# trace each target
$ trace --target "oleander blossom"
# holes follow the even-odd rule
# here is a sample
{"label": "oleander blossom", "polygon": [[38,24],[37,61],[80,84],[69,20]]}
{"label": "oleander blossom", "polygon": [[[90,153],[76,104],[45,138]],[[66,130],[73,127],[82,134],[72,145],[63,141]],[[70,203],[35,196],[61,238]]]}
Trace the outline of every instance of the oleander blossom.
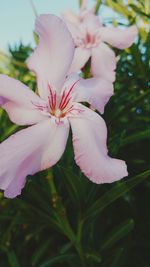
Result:
{"label": "oleander blossom", "polygon": [[75,13],[75,12],[70,9],[67,10],[62,14],[65,19],[66,20],[72,22],[72,23],[77,25],[84,20],[84,17],[88,14],[94,14],[95,12],[95,8],[96,4],[90,9],[88,11],[88,0],[83,0],[80,7],[78,14]]}
{"label": "oleander blossom", "polygon": [[39,95],[37,95],[25,85],[18,81],[5,75],[0,74],[0,104],[7,112],[11,121],[19,125],[29,125],[29,127],[19,131],[0,144],[0,188],[4,191],[4,195],[9,198],[13,198],[20,194],[23,187],[24,187],[27,175],[33,175],[39,171],[44,170],[56,164],[64,152],[69,132],[70,125],[71,126],[73,135],[73,143],[76,163],[78,164],[84,174],[92,181],[96,183],[109,183],[118,180],[127,175],[127,171],[125,162],[117,159],[110,158],[107,154],[107,148],[106,144],[107,132],[106,126],[104,120],[95,112],[78,102],[84,101],[89,103],[100,112],[103,112],[105,104],[113,93],[113,88],[110,82],[100,79],[90,79],[84,80],[76,75],[66,76],[72,61],[74,54],[74,44],[71,36],[66,26],[62,20],[52,15],[40,15],[36,20],[36,25],[35,29],[39,37],[39,44],[31,56],[28,61],[28,67],[36,73]]}
{"label": "oleander blossom", "polygon": [[70,72],[78,71],[82,69],[90,58],[91,60],[91,72],[92,76],[97,77],[101,77],[110,81],[114,83],[115,77],[115,71],[117,63],[117,58],[113,50],[109,46],[109,45],[119,49],[124,49],[130,47],[133,43],[137,34],[137,26],[131,26],[124,29],[115,27],[108,27],[103,25],[101,20],[98,16],[94,14],[94,7],[89,13],[85,4],[84,5],[84,13],[80,9],[79,15],[75,21],[75,14],[70,12],[63,13],[63,17],[73,37],[76,46],[75,53]]}

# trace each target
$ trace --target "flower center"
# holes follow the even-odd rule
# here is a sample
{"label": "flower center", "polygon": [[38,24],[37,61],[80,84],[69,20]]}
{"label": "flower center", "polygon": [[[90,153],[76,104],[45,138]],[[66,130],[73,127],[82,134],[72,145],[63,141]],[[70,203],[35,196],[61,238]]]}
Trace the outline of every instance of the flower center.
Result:
{"label": "flower center", "polygon": [[49,95],[48,96],[48,103],[44,102],[43,103],[33,102],[32,103],[36,109],[40,110],[40,111],[46,115],[49,115],[55,117],[55,122],[58,124],[63,123],[63,120],[60,120],[66,117],[69,113],[72,113],[74,115],[82,112],[84,111],[80,109],[75,107],[72,100],[73,100],[72,93],[73,90],[75,85],[79,80],[75,81],[72,86],[67,91],[66,87],[63,91],[62,95],[58,94],[57,96],[56,91],[52,90],[51,86],[48,84]]}
{"label": "flower center", "polygon": [[55,117],[59,118],[62,117],[62,113],[63,114],[61,110],[59,108],[57,109],[56,109],[54,113]]}
{"label": "flower center", "polygon": [[84,35],[85,36],[79,37],[77,37],[76,42],[77,46],[79,46],[83,48],[90,48],[95,47],[100,43],[101,39],[100,34],[98,33],[89,33],[87,30]]}
{"label": "flower center", "polygon": [[52,86],[48,85],[49,93],[48,100],[49,106],[49,110],[50,114],[56,117],[57,119],[64,118],[68,113],[73,111],[74,110],[72,102],[72,98],[71,94],[75,85],[78,81],[78,79],[70,88],[69,90],[64,90],[61,96],[59,97],[57,97],[56,91],[52,91],[51,87]]}

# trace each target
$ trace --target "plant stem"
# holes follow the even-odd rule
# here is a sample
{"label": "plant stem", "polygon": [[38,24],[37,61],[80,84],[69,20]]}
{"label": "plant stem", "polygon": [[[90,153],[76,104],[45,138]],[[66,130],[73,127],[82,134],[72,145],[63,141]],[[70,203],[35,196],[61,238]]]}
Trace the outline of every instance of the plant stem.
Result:
{"label": "plant stem", "polygon": [[79,5],[81,8],[82,4],[82,0],[79,0]]}
{"label": "plant stem", "polygon": [[96,6],[95,9],[95,14],[97,14],[99,10],[99,8],[101,4],[101,0],[97,0]]}
{"label": "plant stem", "polygon": [[30,2],[33,12],[36,18],[38,15],[38,13],[34,3],[32,0],[30,0]]}
{"label": "plant stem", "polygon": [[75,234],[71,227],[66,214],[66,210],[62,203],[60,196],[58,194],[54,181],[53,177],[52,170],[49,170],[48,173],[48,177],[47,175],[48,182],[50,189],[52,197],[53,208],[55,209],[55,217],[57,221],[60,225],[60,228],[64,235],[66,235],[71,242],[74,246],[81,260],[82,265],[83,267],[87,267],[85,263],[83,250],[82,249],[80,242],[81,237],[82,223],[79,224],[78,232],[76,236]]}

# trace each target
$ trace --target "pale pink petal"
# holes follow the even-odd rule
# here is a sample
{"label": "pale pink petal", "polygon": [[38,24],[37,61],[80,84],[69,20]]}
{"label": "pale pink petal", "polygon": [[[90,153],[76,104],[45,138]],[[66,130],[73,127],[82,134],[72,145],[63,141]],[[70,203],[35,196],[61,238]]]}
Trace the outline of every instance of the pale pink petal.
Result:
{"label": "pale pink petal", "polygon": [[122,49],[130,47],[133,43],[138,33],[137,28],[136,26],[131,26],[125,29],[120,29],[113,27],[103,27],[100,29],[101,37],[102,41],[106,42],[113,46],[117,48]]}
{"label": "pale pink petal", "polygon": [[79,39],[83,39],[81,38],[83,37],[81,32],[80,29],[79,25],[75,23],[70,22],[72,21],[66,20],[65,21],[65,25],[66,23],[67,27],[73,38],[75,45],[78,46]]}
{"label": "pale pink petal", "polygon": [[75,52],[72,64],[70,68],[69,73],[76,72],[80,71],[82,69],[89,59],[91,55],[91,50],[89,49],[78,47],[75,50]]}
{"label": "pale pink petal", "polygon": [[85,16],[81,25],[82,27],[86,28],[86,29],[88,33],[94,33],[98,31],[99,31],[99,27],[101,27],[101,22],[98,16],[95,15],[89,12],[88,12]]}
{"label": "pale pink petal", "polygon": [[87,3],[86,0],[83,6],[83,8],[82,6],[79,13],[80,21],[81,22],[83,22],[84,18],[88,15],[95,15],[96,3],[93,5],[91,9],[87,9]]}
{"label": "pale pink petal", "polygon": [[114,82],[115,80],[115,72],[117,61],[117,59],[114,52],[105,44],[103,43],[99,43],[101,44],[97,47],[92,49],[91,66],[91,70],[94,77],[97,77],[105,79],[111,82]]}
{"label": "pale pink petal", "polygon": [[73,143],[75,156],[75,160],[77,164],[81,169],[84,174],[92,181],[98,184],[106,183],[110,183],[118,180],[128,175],[126,165],[124,161],[118,159],[110,158],[107,153],[107,147],[106,143],[107,135],[107,131],[106,126],[104,121],[98,114],[93,111],[78,104],[78,108],[84,110],[79,116],[69,118],[71,126],[73,133]]}
{"label": "pale pink petal", "polygon": [[[94,14],[95,16],[96,8],[97,3],[94,3],[94,4],[90,10],[89,9],[89,13]],[[99,21],[101,24],[102,26],[102,22],[100,17],[99,16]]]}
{"label": "pale pink petal", "polygon": [[78,24],[79,23],[79,19],[78,15],[77,15],[71,10],[66,10],[65,13],[64,11],[62,15],[65,21],[66,20],[72,22],[74,24]]}
{"label": "pale pink petal", "polygon": [[[76,74],[73,74],[69,76],[64,85],[64,89],[66,88],[69,90],[74,83],[76,82],[76,83],[73,90],[72,91],[72,101],[77,102],[87,102],[92,105],[93,108],[97,109],[100,113],[104,113],[104,108],[107,103],[112,95],[113,95],[113,84],[107,80],[95,78],[85,79],[83,79]],[[63,89],[62,92],[63,94]]]}
{"label": "pale pink petal", "polygon": [[28,60],[28,67],[35,72],[37,76],[39,94],[44,100],[47,95],[47,86],[48,82],[55,90],[60,90],[73,59],[74,51],[74,44],[71,35],[68,30],[65,24],[62,20],[57,17],[53,15],[40,15],[36,20],[35,30],[39,37],[39,44],[38,46]]}
{"label": "pale pink petal", "polygon": [[5,75],[0,74],[0,106],[2,106],[2,108],[6,110],[11,120],[15,123],[19,125],[27,125],[34,124],[41,121],[41,120],[45,119],[45,117],[42,113],[35,109],[33,102],[40,103],[42,103],[42,100],[31,90],[25,85],[23,84],[19,81]]}
{"label": "pale pink petal", "polygon": [[78,16],[76,13],[71,10],[67,10],[61,14],[66,22],[70,22],[75,25],[76,25],[76,26],[80,24],[81,21],[82,23],[84,19],[87,15],[91,14],[90,15],[95,13],[95,9],[96,5],[95,3],[94,5],[89,11],[87,8],[87,2],[88,2],[87,0],[83,0],[79,11]]}
{"label": "pale pink petal", "polygon": [[44,170],[52,166],[59,160],[63,153],[65,148],[68,136],[69,130],[69,125],[67,122],[63,124],[57,124],[51,120],[47,120],[36,125],[30,127],[24,130],[22,130],[8,138],[7,140],[0,144],[0,188],[6,191],[5,192],[4,195],[9,198],[13,198],[20,194],[21,194],[21,190],[24,186],[27,175],[32,175],[39,171]]}

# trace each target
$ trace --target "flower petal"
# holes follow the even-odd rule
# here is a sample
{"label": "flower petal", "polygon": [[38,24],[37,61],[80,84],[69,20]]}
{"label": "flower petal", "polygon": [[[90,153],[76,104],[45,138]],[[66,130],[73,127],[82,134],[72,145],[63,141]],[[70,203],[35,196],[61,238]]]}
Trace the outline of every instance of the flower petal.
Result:
{"label": "flower petal", "polygon": [[133,43],[137,35],[138,31],[136,26],[131,26],[125,29],[120,29],[113,27],[102,27],[100,31],[101,35],[102,41],[106,42],[111,45],[117,48],[122,49],[130,47]]}
{"label": "flower petal", "polygon": [[78,24],[80,20],[79,21],[79,16],[71,10],[69,9],[70,10],[66,10],[65,13],[64,11],[62,15],[64,19],[64,20],[69,21],[74,24]]}
{"label": "flower petal", "polygon": [[72,92],[72,101],[75,102],[87,102],[92,105],[93,108],[97,109],[100,113],[104,113],[104,108],[107,103],[112,95],[113,95],[113,84],[107,80],[95,78],[85,79],[83,79],[76,74],[73,74],[69,76],[64,85],[64,88],[71,88],[72,85],[76,82],[76,83]]}
{"label": "flower petal", "polygon": [[93,111],[78,104],[78,108],[85,110],[76,117],[70,117],[69,119],[73,133],[73,143],[75,155],[75,160],[77,164],[81,169],[84,174],[92,181],[98,184],[105,183],[110,183],[114,181],[118,180],[128,175],[126,165],[124,161],[112,158],[107,155],[107,145],[106,147],[107,131],[106,126],[104,121],[98,114]]}
{"label": "flower petal", "polygon": [[84,27],[88,33],[92,33],[92,34],[98,31],[99,31],[99,26],[100,28],[102,24],[99,18],[99,16],[97,16],[89,12],[88,12],[86,16],[85,16],[83,21],[81,25],[81,27]]}
{"label": "flower petal", "polygon": [[69,71],[69,73],[77,72],[81,70],[89,59],[91,55],[91,50],[89,49],[78,47],[75,50],[75,52],[73,60],[71,67]]}
{"label": "flower petal", "polygon": [[32,175],[39,171],[44,170],[52,166],[59,160],[63,153],[65,148],[69,130],[69,123],[61,124],[57,124],[49,119],[36,125],[27,128],[16,133],[0,144],[0,188],[6,191],[5,192],[4,195],[9,198],[13,198],[20,194],[21,194],[21,190],[24,186],[27,175]]}
{"label": "flower petal", "polygon": [[68,29],[71,34],[75,44],[75,46],[78,46],[79,40],[82,39],[83,35],[81,31],[79,25],[80,27],[80,23],[77,24],[70,21],[64,18],[65,20],[65,24],[66,24]]}
{"label": "flower petal", "polygon": [[98,77],[101,78],[106,79],[109,81],[114,82],[115,78],[115,72],[117,61],[115,54],[106,44],[102,43],[99,43],[101,44],[97,47],[92,49],[91,66],[92,73],[94,77]]}
{"label": "flower petal", "polygon": [[11,120],[15,123],[19,125],[28,125],[33,124],[39,122],[44,119],[45,119],[45,117],[40,111],[36,110],[32,102],[35,102],[42,103],[42,100],[31,90],[25,85],[19,81],[5,75],[0,74],[0,106],[2,106],[2,108],[6,110]]}
{"label": "flower petal", "polygon": [[71,35],[68,30],[67,27],[63,21],[57,17],[53,15],[40,15],[36,20],[35,30],[38,35],[40,39],[39,44],[33,53],[28,60],[28,67],[35,72],[37,76],[38,86],[39,93],[41,97],[45,99],[47,96],[47,87],[48,83],[56,90],[60,90],[70,66],[73,58],[74,52],[74,44]]}

